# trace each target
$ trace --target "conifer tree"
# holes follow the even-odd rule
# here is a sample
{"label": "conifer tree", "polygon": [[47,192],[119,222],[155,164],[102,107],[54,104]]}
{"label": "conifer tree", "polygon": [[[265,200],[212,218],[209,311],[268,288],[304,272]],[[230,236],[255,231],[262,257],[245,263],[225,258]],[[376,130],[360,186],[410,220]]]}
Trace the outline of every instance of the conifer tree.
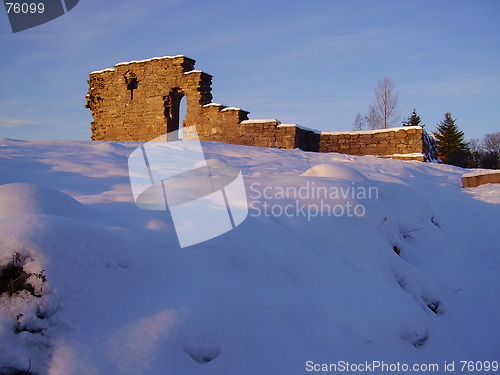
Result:
{"label": "conifer tree", "polygon": [[408,119],[403,120],[403,126],[422,126],[424,125],[420,125],[421,121],[421,119],[419,115],[417,113],[415,108],[412,113],[409,117]]}
{"label": "conifer tree", "polygon": [[464,132],[459,130],[458,126],[456,124],[456,119],[452,119],[451,114],[446,112],[444,119],[438,125],[436,136],[439,156],[444,163],[463,167],[467,166],[467,163],[470,152],[468,148],[468,144],[464,141]]}

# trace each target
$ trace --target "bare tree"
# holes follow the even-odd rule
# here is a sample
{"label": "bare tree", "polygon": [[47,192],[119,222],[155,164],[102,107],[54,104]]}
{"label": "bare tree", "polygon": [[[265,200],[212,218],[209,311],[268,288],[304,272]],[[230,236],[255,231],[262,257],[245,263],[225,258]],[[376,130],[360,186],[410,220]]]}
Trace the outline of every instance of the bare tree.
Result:
{"label": "bare tree", "polygon": [[363,115],[359,112],[357,112],[355,118],[353,125],[353,129],[356,130],[362,130],[364,126],[365,122],[365,116]]}
{"label": "bare tree", "polygon": [[482,141],[480,141],[476,138],[471,139],[468,143],[468,146],[471,152],[471,156],[473,164],[471,165],[475,167],[493,169],[500,169],[500,133],[491,133],[485,135]]}
{"label": "bare tree", "polygon": [[466,143],[468,143],[470,151],[475,153],[483,151],[482,145],[480,140],[477,138],[472,138]]}
{"label": "bare tree", "polygon": [[399,118],[399,114],[397,110],[399,99],[399,94],[395,89],[395,84],[390,78],[386,77],[379,81],[375,90],[375,98],[366,117],[370,128],[375,129],[385,129],[394,126]]}
{"label": "bare tree", "polygon": [[367,114],[365,117],[365,119],[370,129],[377,129],[381,128],[380,125],[380,121],[378,117],[374,106],[372,104],[369,109]]}
{"label": "bare tree", "polygon": [[483,139],[483,146],[486,151],[500,153],[500,132],[498,133],[494,133],[486,134]]}
{"label": "bare tree", "polygon": [[474,165],[472,166],[480,166],[482,162],[482,159],[484,151],[481,141],[477,138],[471,138],[468,142],[469,150],[471,151],[471,155]]}

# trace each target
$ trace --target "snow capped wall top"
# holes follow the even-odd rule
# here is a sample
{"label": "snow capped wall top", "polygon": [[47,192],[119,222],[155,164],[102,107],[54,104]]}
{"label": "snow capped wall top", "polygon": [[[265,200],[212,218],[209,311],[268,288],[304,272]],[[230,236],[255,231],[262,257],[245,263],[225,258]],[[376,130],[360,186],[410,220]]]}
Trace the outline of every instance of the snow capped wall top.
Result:
{"label": "snow capped wall top", "polygon": [[138,63],[142,63],[157,60],[170,59],[183,58],[183,57],[187,58],[186,56],[182,55],[174,55],[176,56],[172,56],[154,57],[149,59],[139,60],[134,60],[127,62],[122,62],[114,65],[117,66],[133,64]]}
{"label": "snow capped wall top", "polygon": [[482,169],[477,169],[463,175],[462,177],[473,177],[482,175],[487,174],[500,174],[500,170]]}
{"label": "snow capped wall top", "polygon": [[301,125],[293,124],[279,124],[278,127],[296,127],[303,130],[312,132],[319,135],[323,132],[321,131],[316,129],[305,127]]}
{"label": "snow capped wall top", "polygon": [[267,123],[275,123],[279,124],[280,122],[276,119],[248,119],[250,120],[245,120],[240,123],[243,124],[251,124],[260,123],[258,124]]}
{"label": "snow capped wall top", "polygon": [[417,129],[421,129],[421,127],[419,126],[404,126],[402,127],[396,127],[384,129],[363,130],[345,131],[321,131],[321,134],[371,134],[382,133],[391,131],[395,131]]}
{"label": "snow capped wall top", "polygon": [[106,69],[95,71],[93,71],[89,74],[96,74],[106,72],[111,72],[115,70],[114,68],[106,68]]}
{"label": "snow capped wall top", "polygon": [[224,106],[220,103],[209,103],[204,105],[201,107],[206,107],[204,108],[211,107],[222,107]]}
{"label": "snow capped wall top", "polygon": [[[169,56],[155,57],[147,59],[141,60],[134,60],[126,62],[121,62],[114,65],[114,67],[140,63],[143,63],[157,60],[172,59],[184,58],[195,61],[183,55],[176,55],[174,56]],[[108,69],[99,70],[91,72],[90,74],[94,74],[106,72],[114,71],[114,68],[106,68]]]}
{"label": "snow capped wall top", "polygon": [[241,110],[241,108],[235,107],[227,107],[221,110],[221,111],[225,112],[226,111],[237,111]]}

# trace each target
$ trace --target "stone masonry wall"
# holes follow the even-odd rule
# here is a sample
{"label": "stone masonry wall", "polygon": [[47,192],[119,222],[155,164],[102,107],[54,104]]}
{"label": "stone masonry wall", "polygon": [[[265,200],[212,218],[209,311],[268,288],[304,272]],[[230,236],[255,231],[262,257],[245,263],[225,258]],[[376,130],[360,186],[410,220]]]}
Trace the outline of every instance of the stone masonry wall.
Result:
{"label": "stone masonry wall", "polygon": [[[86,107],[91,110],[94,120],[92,124],[92,140],[135,141],[144,142],[159,138],[168,133],[169,140],[175,140],[177,130],[182,126],[184,139],[193,138],[194,128],[200,140],[215,141],[254,146],[284,148],[289,149],[300,148],[305,151],[338,152],[359,155],[383,155],[404,154],[408,157],[423,161],[423,157],[408,154],[421,154],[423,150],[423,131],[421,127],[410,127],[371,131],[343,132],[318,132],[303,128],[293,124],[282,124],[276,119],[264,120],[248,119],[248,112],[238,108],[225,106],[212,102],[211,88],[212,76],[194,68],[195,60],[180,55],[162,57],[116,64],[113,68],[90,73]],[[180,103],[184,97],[186,101],[186,118],[180,125]]]}
{"label": "stone masonry wall", "polygon": [[[409,158],[424,161],[423,148],[424,148],[423,137],[423,128],[418,126],[413,126],[409,127],[405,127],[366,131],[336,132],[322,132],[320,140],[319,152],[337,152],[356,155],[366,155],[389,156],[406,159]],[[410,154],[420,154],[418,155],[408,155]]]}
{"label": "stone masonry wall", "polygon": [[188,107],[186,122],[193,122],[199,117],[201,106],[211,102],[211,76],[200,71],[193,70],[195,61],[183,56],[159,58],[144,61],[116,64],[115,68],[91,73],[89,81],[89,91],[87,95],[87,107],[91,109],[94,120],[92,124],[92,140],[148,141],[175,129],[168,129],[169,125],[175,127],[176,121],[178,129],[180,99],[186,95]]}
{"label": "stone masonry wall", "polygon": [[[195,61],[184,56],[166,57],[117,64],[114,68],[90,73],[86,107],[91,109],[94,120],[92,124],[92,140],[148,141],[177,130],[182,125],[185,139],[189,139],[193,124],[200,140],[218,141],[237,144],[294,149],[299,146],[296,141],[298,132],[304,140],[302,147],[307,150],[317,151],[318,142],[308,141],[308,137],[314,138],[314,132],[301,129],[294,125],[282,125],[276,120],[248,120],[248,112],[234,107],[227,107],[217,103],[211,103],[211,76],[194,68]],[[180,102],[184,96],[187,102],[186,120],[179,125]]]}

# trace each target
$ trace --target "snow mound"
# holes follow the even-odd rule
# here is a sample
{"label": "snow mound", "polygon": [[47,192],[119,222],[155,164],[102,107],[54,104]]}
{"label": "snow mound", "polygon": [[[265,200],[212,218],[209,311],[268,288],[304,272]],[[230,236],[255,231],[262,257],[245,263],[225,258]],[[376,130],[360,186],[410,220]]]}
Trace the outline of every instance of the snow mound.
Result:
{"label": "snow mound", "polygon": [[[414,364],[440,364],[436,374],[446,374],[442,364],[468,359],[492,363],[500,351],[499,323],[500,255],[498,243],[500,184],[491,184],[468,190],[458,187],[464,170],[454,166],[347,155],[252,147],[202,141],[206,162],[214,170],[229,164],[241,170],[247,191],[249,218],[231,231],[198,245],[181,250],[170,211],[144,211],[135,205],[127,168],[128,157],[139,145],[133,142],[27,141],[0,139],[0,292],[0,358],[0,374],[29,373],[43,375],[118,374],[122,375],[153,374],[226,375],[340,373],[317,370],[321,364],[370,364],[374,361],[388,365],[408,364],[407,374],[429,371],[411,371]],[[386,374],[392,371],[356,371],[351,367],[344,372]],[[182,155],[168,161],[176,163]],[[22,290],[23,282],[32,286]]]}
{"label": "snow mound", "polygon": [[348,180],[356,182],[361,182],[366,180],[366,177],[356,169],[336,164],[321,163],[313,166],[301,175],[302,176],[326,177],[337,178]]}
{"label": "snow mound", "polygon": [[0,219],[7,219],[15,217],[37,214],[59,216],[76,219],[82,218],[88,215],[88,209],[79,202],[68,195],[54,189],[44,187],[36,184],[22,183],[13,183],[0,186],[0,207],[3,207],[0,211]]}

